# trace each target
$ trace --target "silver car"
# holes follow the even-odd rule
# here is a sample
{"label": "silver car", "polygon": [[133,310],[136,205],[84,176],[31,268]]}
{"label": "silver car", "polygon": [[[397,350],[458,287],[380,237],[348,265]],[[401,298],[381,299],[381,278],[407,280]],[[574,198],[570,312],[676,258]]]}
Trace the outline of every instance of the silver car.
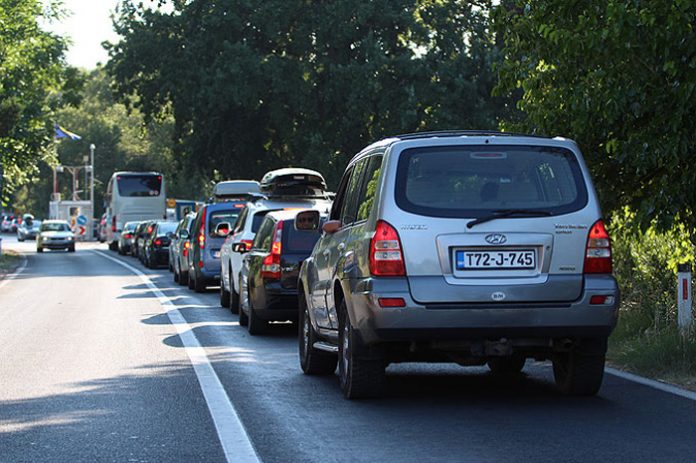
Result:
{"label": "silver car", "polygon": [[70,252],[75,252],[75,236],[70,227],[67,221],[61,220],[46,220],[41,225],[39,234],[37,238],[37,252],[40,253],[45,249],[66,249]]}
{"label": "silver car", "polygon": [[41,222],[40,220],[32,219],[26,219],[18,226],[17,231],[17,240],[22,242],[28,239],[34,240],[38,235],[40,230]]}
{"label": "silver car", "polygon": [[[465,365],[488,365],[494,375],[519,376],[527,358],[552,360],[555,380],[562,392],[574,395],[595,395],[602,383],[607,338],[617,322],[619,290],[612,274],[611,242],[603,224],[598,200],[578,146],[572,140],[483,132],[416,133],[383,140],[366,148],[351,160],[341,181],[329,221],[323,225],[324,234],[300,270],[300,364],[306,374],[330,374],[338,366],[341,389],[348,398],[378,395],[385,386],[385,366],[392,362],[419,361],[450,361]],[[297,215],[296,228],[319,227],[319,213],[308,211]]]}

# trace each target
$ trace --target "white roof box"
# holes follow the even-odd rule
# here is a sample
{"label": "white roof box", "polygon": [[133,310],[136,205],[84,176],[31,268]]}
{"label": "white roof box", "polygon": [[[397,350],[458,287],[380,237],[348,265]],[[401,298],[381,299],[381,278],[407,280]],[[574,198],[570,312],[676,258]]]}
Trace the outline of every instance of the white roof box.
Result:
{"label": "white roof box", "polygon": [[216,184],[214,188],[213,195],[216,199],[244,198],[260,194],[259,182],[252,180],[232,180],[228,181],[223,181]]}

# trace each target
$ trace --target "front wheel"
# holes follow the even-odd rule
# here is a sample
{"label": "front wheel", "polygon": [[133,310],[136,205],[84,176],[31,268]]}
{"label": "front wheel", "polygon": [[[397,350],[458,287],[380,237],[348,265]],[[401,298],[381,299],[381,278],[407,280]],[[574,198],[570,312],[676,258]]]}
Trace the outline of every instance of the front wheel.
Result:
{"label": "front wheel", "polygon": [[68,252],[75,252],[75,245],[73,245],[68,248]]}
{"label": "front wheel", "polygon": [[604,374],[606,350],[606,338],[596,340],[585,340],[579,347],[572,351],[557,354],[553,361],[553,369],[555,382],[560,391],[565,395],[582,396],[589,396],[596,395],[602,384]]}
{"label": "front wheel", "polygon": [[363,343],[358,334],[351,325],[347,312],[345,300],[339,306],[339,353],[338,360],[340,385],[345,397],[351,399],[378,397],[382,395],[386,387],[385,366],[384,360],[378,356],[371,355],[368,348]]}
{"label": "front wheel", "polygon": [[300,365],[303,372],[308,375],[327,375],[333,373],[336,369],[338,359],[336,355],[321,351],[313,347],[317,337],[310,320],[308,307],[302,290],[300,290],[299,298],[299,318],[298,323],[299,337],[299,349]]}
{"label": "front wheel", "polygon": [[43,253],[43,248],[41,247],[37,247],[37,253]]}

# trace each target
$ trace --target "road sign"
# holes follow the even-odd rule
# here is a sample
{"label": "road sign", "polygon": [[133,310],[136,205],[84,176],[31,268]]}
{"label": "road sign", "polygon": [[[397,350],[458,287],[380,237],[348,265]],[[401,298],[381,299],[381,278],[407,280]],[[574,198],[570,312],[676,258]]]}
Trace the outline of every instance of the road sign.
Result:
{"label": "road sign", "polygon": [[86,216],[84,215],[79,215],[76,220],[77,224],[83,226],[87,224],[88,220]]}
{"label": "road sign", "polygon": [[82,225],[80,225],[77,230],[77,234],[81,236],[85,235],[86,231],[86,227]]}

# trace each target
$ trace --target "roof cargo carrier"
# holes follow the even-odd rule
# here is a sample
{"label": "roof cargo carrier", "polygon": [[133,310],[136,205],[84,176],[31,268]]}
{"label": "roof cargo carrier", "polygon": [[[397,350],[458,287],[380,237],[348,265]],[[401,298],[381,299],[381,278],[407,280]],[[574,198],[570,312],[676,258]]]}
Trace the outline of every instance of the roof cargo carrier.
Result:
{"label": "roof cargo carrier", "polygon": [[216,201],[221,201],[237,199],[250,199],[259,195],[260,191],[259,182],[252,180],[231,180],[217,183],[214,188],[213,196]]}
{"label": "roof cargo carrier", "polygon": [[260,184],[261,192],[268,197],[286,196],[301,197],[327,197],[326,187],[326,183],[323,177],[319,172],[302,168],[284,168],[267,172],[263,177]]}

